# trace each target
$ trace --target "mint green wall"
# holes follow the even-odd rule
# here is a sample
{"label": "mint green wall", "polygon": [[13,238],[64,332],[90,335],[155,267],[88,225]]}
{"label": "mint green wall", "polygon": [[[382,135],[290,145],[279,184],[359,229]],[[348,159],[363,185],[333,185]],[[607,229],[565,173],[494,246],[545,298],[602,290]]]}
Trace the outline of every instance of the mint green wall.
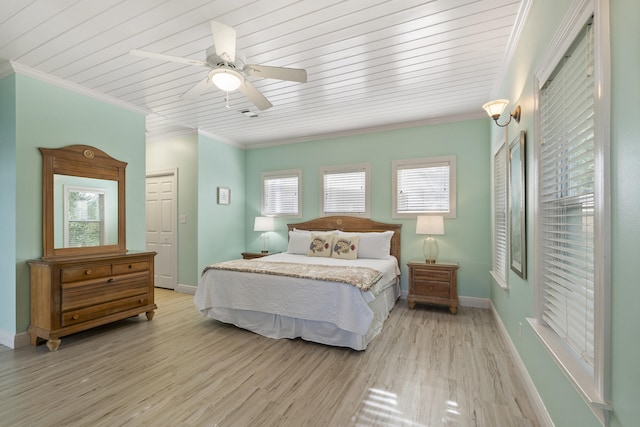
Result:
{"label": "mint green wall", "polygon": [[392,219],[392,161],[435,156],[455,155],[457,164],[457,219],[445,219],[445,236],[439,236],[440,258],[458,261],[460,265],[458,280],[459,295],[470,297],[489,298],[489,272],[491,265],[490,204],[490,164],[481,160],[489,157],[489,119],[475,120],[388,131],[257,149],[247,150],[247,208],[245,224],[247,232],[246,249],[256,251],[261,249],[260,233],[252,232],[254,217],[260,215],[261,172],[288,169],[302,169],[302,199],[303,219],[276,220],[276,232],[271,233],[269,250],[286,250],[286,223],[311,219],[319,216],[319,167],[366,162],[371,164],[371,220],[403,224],[402,235],[402,288],[407,289],[407,260],[423,258],[422,245],[424,237],[415,234],[415,219]]}
{"label": "mint green wall", "polygon": [[198,214],[197,210],[198,184],[198,138],[196,133],[159,141],[147,142],[146,147],[147,173],[172,169],[177,169],[178,197],[178,216],[185,215],[186,223],[177,222],[178,233],[178,284],[196,286],[198,282],[197,253]]}
{"label": "mint green wall", "polygon": [[[17,73],[16,78],[16,191],[18,196],[15,204],[16,220],[15,232],[20,236],[15,245],[16,281],[16,293],[15,304],[17,313],[16,332],[26,331],[29,324],[29,271],[26,260],[42,257],[42,208],[41,155],[37,147],[56,148],[73,144],[85,144],[95,146],[117,159],[128,162],[126,173],[127,247],[131,250],[145,250],[145,120],[144,116],[114,106]],[[12,286],[2,278],[2,286]]]}
{"label": "mint green wall", "polygon": [[16,268],[15,264],[16,244],[16,165],[15,161],[16,155],[15,98],[15,75],[12,74],[0,80],[0,181],[3,187],[0,193],[0,244],[0,337],[3,343],[12,343],[16,330]]}
{"label": "mint green wall", "polygon": [[[245,152],[240,148],[219,142],[211,138],[199,134],[198,139],[198,226],[197,230],[198,246],[198,275],[206,265],[221,261],[240,258],[242,253],[245,249],[245,225],[244,221],[245,213]],[[227,205],[217,205],[217,187],[228,187],[231,191],[231,203]]]}
{"label": "mint green wall", "polygon": [[[610,0],[611,56],[611,201],[612,205],[611,262],[612,315],[611,338],[611,401],[613,408],[609,425],[616,427],[636,425],[640,419],[640,406],[636,403],[640,392],[640,344],[635,306],[640,299],[636,265],[639,255],[640,230],[638,226],[640,215],[640,174],[638,166],[640,159],[640,124],[637,118],[640,111],[640,80],[637,73],[640,68],[640,29],[635,22],[640,13],[640,2]],[[509,276],[509,291],[505,292],[493,282],[491,288],[492,300],[532,378],[556,426],[598,427],[601,425],[534,336],[525,319],[534,315],[535,257],[533,252],[534,214],[532,185],[529,185],[527,216],[529,280],[522,280],[511,272]],[[500,97],[508,98],[522,106],[523,117],[519,125],[511,125],[509,130],[513,136],[520,130],[528,131],[527,165],[533,165],[533,146],[535,139],[533,108],[533,77],[537,66],[551,39],[558,29],[560,22],[573,2],[569,0],[534,1],[514,58],[508,72]],[[498,141],[502,130],[492,125],[492,141]],[[522,339],[518,333],[518,323],[525,324]],[[534,176],[530,166],[527,179],[530,184]]]}

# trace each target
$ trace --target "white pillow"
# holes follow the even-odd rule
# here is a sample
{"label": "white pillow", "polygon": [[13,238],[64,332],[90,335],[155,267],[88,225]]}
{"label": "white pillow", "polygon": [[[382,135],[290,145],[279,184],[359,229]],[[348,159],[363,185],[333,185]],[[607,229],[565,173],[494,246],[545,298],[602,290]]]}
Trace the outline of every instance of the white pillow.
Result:
{"label": "white pillow", "polygon": [[297,231],[289,231],[289,239],[287,253],[295,254],[299,254],[306,255],[310,245],[311,239],[311,233],[304,233]]}
{"label": "white pillow", "polygon": [[354,233],[338,232],[338,234],[354,234],[359,236],[358,258],[385,259],[390,255],[391,243],[391,239],[393,235],[394,231],[387,231],[383,232],[370,232]]}
{"label": "white pillow", "polygon": [[313,233],[309,235],[311,236],[309,245],[308,250],[306,254],[311,257],[330,257],[332,250],[332,243],[333,233]]}

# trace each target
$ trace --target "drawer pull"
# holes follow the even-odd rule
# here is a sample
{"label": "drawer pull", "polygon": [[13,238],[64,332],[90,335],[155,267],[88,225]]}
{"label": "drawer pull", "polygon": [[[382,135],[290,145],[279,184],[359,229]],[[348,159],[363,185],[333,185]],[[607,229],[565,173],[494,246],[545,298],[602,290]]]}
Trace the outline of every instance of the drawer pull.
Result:
{"label": "drawer pull", "polygon": [[92,270],[91,269],[87,269],[85,272],[86,275],[88,275],[92,274]]}
{"label": "drawer pull", "polygon": [[73,321],[74,320],[78,320],[80,317],[80,315],[78,314],[76,314],[72,316]]}
{"label": "drawer pull", "polygon": [[145,299],[141,299],[143,298],[139,299],[139,303],[141,303],[141,304],[145,302]]}
{"label": "drawer pull", "polygon": [[134,268],[132,267],[134,266],[130,264],[128,267],[130,269]]}
{"label": "drawer pull", "polygon": [[109,283],[115,282],[117,280],[114,278],[110,278],[106,281]]}

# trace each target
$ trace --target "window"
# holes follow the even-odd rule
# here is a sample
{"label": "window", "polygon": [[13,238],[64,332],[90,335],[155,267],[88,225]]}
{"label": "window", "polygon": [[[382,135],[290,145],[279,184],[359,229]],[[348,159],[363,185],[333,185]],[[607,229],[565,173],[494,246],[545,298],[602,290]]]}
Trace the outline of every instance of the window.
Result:
{"label": "window", "polygon": [[393,161],[392,165],[393,171],[393,218],[400,218],[415,217],[422,214],[438,214],[448,218],[455,218],[456,210],[455,155],[443,157]]}
{"label": "window", "polygon": [[76,187],[67,185],[64,185],[64,239],[65,247],[76,247],[99,246],[103,245],[105,241],[105,189]]}
{"label": "window", "polygon": [[369,195],[369,170],[370,168],[368,164],[346,165],[345,166],[321,168],[320,172],[321,178],[321,199],[320,203],[321,209],[321,215],[333,215],[346,214],[354,216],[358,216],[369,217],[370,196]]}
{"label": "window", "polygon": [[544,67],[537,74],[538,86],[540,139],[536,145],[537,180],[536,197],[538,214],[536,218],[537,251],[536,270],[537,318],[531,323],[538,336],[604,424],[607,405],[608,325],[609,284],[607,258],[604,251],[608,246],[608,203],[605,189],[609,178],[603,165],[608,152],[608,131],[598,118],[598,114],[608,115],[595,87],[602,88],[606,81],[600,68],[595,69],[594,27],[592,18],[585,24],[583,19],[569,29],[561,28],[564,39],[568,37],[563,57],[555,57],[555,53],[550,53],[556,65]]}
{"label": "window", "polygon": [[494,196],[493,205],[494,224],[493,237],[493,263],[492,274],[497,283],[504,288],[508,288],[507,273],[507,148],[504,139],[494,157],[493,164],[494,173],[493,192]]}
{"label": "window", "polygon": [[300,207],[301,203],[301,196],[300,185],[302,173],[301,170],[289,170],[287,171],[266,172],[261,174],[262,186],[262,204],[261,211],[263,216],[285,216],[293,218],[300,218],[302,215]]}

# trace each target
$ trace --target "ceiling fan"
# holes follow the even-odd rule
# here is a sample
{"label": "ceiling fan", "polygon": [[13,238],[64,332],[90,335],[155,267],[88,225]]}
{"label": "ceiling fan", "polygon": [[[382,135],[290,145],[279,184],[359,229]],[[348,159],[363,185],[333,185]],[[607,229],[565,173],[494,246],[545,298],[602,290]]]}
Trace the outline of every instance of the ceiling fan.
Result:
{"label": "ceiling fan", "polygon": [[182,97],[189,97],[201,94],[213,84],[218,88],[228,93],[237,90],[241,92],[261,110],[265,110],[272,107],[271,103],[244,75],[305,83],[307,79],[307,72],[303,69],[246,64],[243,55],[236,51],[236,32],[234,28],[216,21],[210,21],[214,42],[214,46],[209,47],[206,52],[206,61],[201,61],[134,49],[130,51],[132,55],[210,68],[208,76],[187,91]]}

